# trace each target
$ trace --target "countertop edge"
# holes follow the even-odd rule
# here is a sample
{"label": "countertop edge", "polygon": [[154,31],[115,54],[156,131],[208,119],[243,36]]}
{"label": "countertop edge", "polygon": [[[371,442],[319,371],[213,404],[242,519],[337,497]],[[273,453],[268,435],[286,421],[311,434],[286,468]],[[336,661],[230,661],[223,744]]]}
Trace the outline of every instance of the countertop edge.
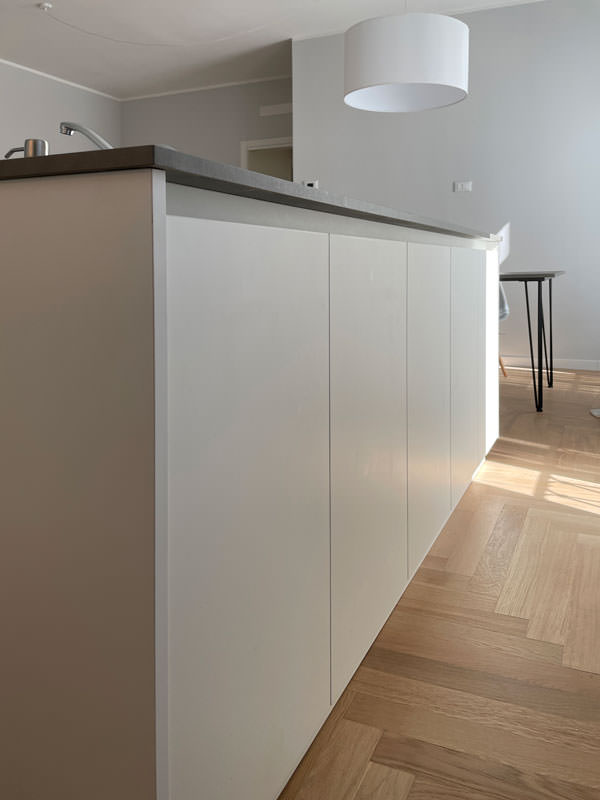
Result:
{"label": "countertop edge", "polygon": [[167,182],[290,206],[464,238],[481,240],[491,243],[499,241],[497,236],[410,213],[384,207],[368,202],[331,194],[327,192],[199,157],[183,153],[165,145],[144,145],[108,150],[95,150],[0,162],[0,181],[133,169],[157,169],[165,172]]}

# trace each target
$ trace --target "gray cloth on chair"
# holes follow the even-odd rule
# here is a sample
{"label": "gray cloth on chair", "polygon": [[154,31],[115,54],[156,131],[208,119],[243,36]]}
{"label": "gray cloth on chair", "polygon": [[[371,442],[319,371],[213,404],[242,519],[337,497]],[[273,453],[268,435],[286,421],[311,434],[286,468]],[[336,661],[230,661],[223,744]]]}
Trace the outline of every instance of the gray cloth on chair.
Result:
{"label": "gray cloth on chair", "polygon": [[499,320],[502,321],[506,319],[509,315],[510,311],[505,292],[503,287],[500,282],[499,289]]}

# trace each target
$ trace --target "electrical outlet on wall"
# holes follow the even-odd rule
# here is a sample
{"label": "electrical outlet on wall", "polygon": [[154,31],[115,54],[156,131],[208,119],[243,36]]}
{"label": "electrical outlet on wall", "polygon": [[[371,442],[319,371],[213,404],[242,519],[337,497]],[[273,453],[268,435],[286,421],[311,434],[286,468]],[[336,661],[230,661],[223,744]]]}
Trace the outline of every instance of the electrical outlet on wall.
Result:
{"label": "electrical outlet on wall", "polygon": [[453,192],[472,192],[473,187],[473,183],[470,179],[469,181],[453,181]]}

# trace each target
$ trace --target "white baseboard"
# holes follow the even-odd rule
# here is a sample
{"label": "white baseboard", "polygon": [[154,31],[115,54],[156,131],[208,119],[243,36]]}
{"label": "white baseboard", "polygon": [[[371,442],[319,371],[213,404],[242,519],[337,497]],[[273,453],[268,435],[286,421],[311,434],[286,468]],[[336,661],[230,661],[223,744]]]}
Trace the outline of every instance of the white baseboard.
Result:
{"label": "white baseboard", "polygon": [[[554,358],[554,365],[555,369],[581,370],[600,371],[600,360],[569,359],[559,358]],[[530,356],[514,356],[502,355],[503,363],[508,367],[523,367],[530,368]]]}

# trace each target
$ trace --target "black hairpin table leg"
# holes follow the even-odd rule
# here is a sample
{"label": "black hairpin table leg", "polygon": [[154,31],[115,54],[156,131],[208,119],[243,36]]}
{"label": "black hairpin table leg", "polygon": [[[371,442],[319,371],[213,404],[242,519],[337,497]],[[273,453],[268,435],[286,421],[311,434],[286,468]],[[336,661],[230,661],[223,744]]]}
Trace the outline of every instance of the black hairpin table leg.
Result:
{"label": "black hairpin table leg", "polygon": [[546,334],[546,330],[545,321],[543,318],[542,323],[543,345],[544,353],[545,365],[547,380],[547,384],[549,388],[551,385],[551,376],[548,357],[547,341]]}
{"label": "black hairpin table leg", "polygon": [[536,408],[539,413],[543,410],[543,351],[544,329],[543,303],[542,288],[543,282],[539,279],[538,284],[538,317],[537,321],[538,331],[538,387]]}
{"label": "black hairpin table leg", "polygon": [[[548,389],[553,386],[554,370],[553,325],[553,278],[564,274],[564,270],[554,270],[550,271],[536,271],[505,273],[500,274],[500,281],[509,281],[523,283],[525,292],[530,358],[535,405],[538,412],[543,411],[543,394],[544,366],[546,371]],[[537,344],[537,366],[535,358],[530,302],[528,289],[530,282],[538,284],[537,331],[538,335]],[[543,299],[543,285],[544,281],[548,281],[548,323],[545,319]]]}
{"label": "black hairpin table leg", "polygon": [[550,362],[550,368],[549,387],[553,387],[553,309],[552,286],[552,278],[549,278],[548,284],[549,288],[549,328]]}
{"label": "black hairpin table leg", "polygon": [[530,308],[528,290],[528,281],[523,281],[524,288],[525,292],[528,328],[529,346],[530,351],[531,369],[533,384],[534,398],[536,409],[539,409],[538,400],[538,396],[535,373],[535,364],[533,348]]}

